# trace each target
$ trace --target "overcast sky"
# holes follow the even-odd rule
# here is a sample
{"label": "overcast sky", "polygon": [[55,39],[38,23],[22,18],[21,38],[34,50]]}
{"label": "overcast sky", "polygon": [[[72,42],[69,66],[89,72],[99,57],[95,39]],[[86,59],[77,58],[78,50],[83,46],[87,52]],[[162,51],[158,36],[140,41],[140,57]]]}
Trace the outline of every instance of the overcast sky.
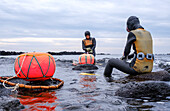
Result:
{"label": "overcast sky", "polygon": [[170,40],[170,1],[168,0],[114,0],[0,0],[0,50],[5,50],[30,51],[40,51],[44,52],[49,51],[61,51],[66,50],[71,51],[75,50],[77,51],[81,51],[81,41],[84,37],[84,31],[89,30],[92,34],[97,40],[97,52],[122,53],[125,45],[127,34],[128,34],[125,29],[126,27],[126,21],[129,16],[134,15],[140,18],[141,24],[146,30],[150,31],[153,37],[154,43],[154,53],[166,53],[170,52],[170,45],[168,44]]}

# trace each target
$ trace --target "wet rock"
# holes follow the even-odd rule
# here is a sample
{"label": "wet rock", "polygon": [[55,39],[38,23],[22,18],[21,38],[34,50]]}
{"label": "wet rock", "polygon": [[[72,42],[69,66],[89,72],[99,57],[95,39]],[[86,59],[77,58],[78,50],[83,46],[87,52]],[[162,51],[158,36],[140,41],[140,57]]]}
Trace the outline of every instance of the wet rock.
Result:
{"label": "wet rock", "polygon": [[78,79],[74,79],[71,81],[78,81]]}
{"label": "wet rock", "polygon": [[48,52],[49,54],[54,55],[80,55],[84,53],[82,52],[78,52],[74,51],[70,52],[66,51],[61,51],[63,52]]}
{"label": "wet rock", "polygon": [[69,60],[61,59],[63,60],[58,59],[56,62],[68,63],[72,63],[73,61],[74,60]]}
{"label": "wet rock", "polygon": [[1,83],[0,86],[0,97],[3,96],[9,96],[11,93],[11,91],[5,88],[4,87]]}
{"label": "wet rock", "polygon": [[110,58],[102,58],[104,59],[100,59],[96,60],[96,64],[100,66],[105,67],[109,59]]}
{"label": "wet rock", "polygon": [[164,69],[166,70],[166,71],[170,73],[170,67],[168,67]]}
{"label": "wet rock", "polygon": [[0,58],[0,65],[5,65],[14,64],[15,60],[14,58],[1,57]]}
{"label": "wet rock", "polygon": [[17,111],[24,108],[24,106],[20,104],[19,100],[11,97],[8,95],[12,95],[11,94],[16,92],[11,92],[11,90],[7,89],[2,86],[2,84],[0,84],[0,111],[3,110],[3,111],[6,110],[10,111],[15,110]]}
{"label": "wet rock", "polygon": [[19,103],[21,102],[17,99],[11,97],[3,96],[1,97],[0,98],[0,110],[4,110],[11,111],[16,110],[17,111],[24,108],[24,106]]}
{"label": "wet rock", "polygon": [[73,92],[79,92],[79,90],[75,88],[69,88],[68,91]]}
{"label": "wet rock", "polygon": [[82,106],[80,105],[71,105],[66,107],[65,106],[64,111],[70,110],[74,111],[72,110],[76,111],[80,111],[81,108],[82,110]]}
{"label": "wet rock", "polygon": [[139,81],[148,80],[163,81],[170,81],[170,74],[166,71],[159,71],[157,72],[153,72],[144,74],[140,74],[135,76],[128,76],[127,79],[134,79]]}
{"label": "wet rock", "polygon": [[162,63],[161,62],[158,66],[163,69],[170,73],[170,65],[168,64]]}
{"label": "wet rock", "polygon": [[119,100],[115,100],[111,102],[113,105],[121,105],[122,103],[123,102]]}
{"label": "wet rock", "polygon": [[135,83],[133,82],[125,84],[126,85],[120,88],[116,91],[115,95],[118,96],[129,98],[134,98],[149,97],[153,98],[157,96],[158,95],[160,95],[166,97],[164,96],[169,96],[170,94],[170,85],[166,84],[168,83],[161,82],[147,81],[148,82],[143,82]]}
{"label": "wet rock", "polygon": [[99,68],[95,65],[89,64],[82,64],[81,65],[73,66],[75,67],[71,69],[73,70],[97,70]]}
{"label": "wet rock", "polygon": [[166,71],[157,71],[159,72],[154,72],[143,74],[136,75],[134,76],[130,75],[124,78],[123,78],[116,80],[112,80],[112,82],[121,83],[125,83],[137,81],[146,81],[150,80],[155,81],[170,81],[170,73],[169,73]]}
{"label": "wet rock", "polygon": [[0,55],[19,55],[24,53],[25,52],[21,52],[9,51],[0,51]]}

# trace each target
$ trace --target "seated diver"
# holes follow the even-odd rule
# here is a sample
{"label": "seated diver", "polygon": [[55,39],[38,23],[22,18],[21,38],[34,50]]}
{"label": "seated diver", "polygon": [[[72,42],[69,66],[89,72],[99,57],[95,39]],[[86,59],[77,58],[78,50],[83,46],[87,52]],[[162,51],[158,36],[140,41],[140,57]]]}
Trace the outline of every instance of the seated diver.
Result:
{"label": "seated diver", "polygon": [[82,49],[85,50],[85,53],[93,54],[95,57],[95,53],[96,41],[94,37],[93,39],[90,35],[90,32],[88,31],[85,32],[85,37],[87,37],[83,40],[82,41]]}
{"label": "seated diver", "polygon": [[[115,68],[123,72],[131,75],[135,75],[143,73],[151,72],[153,67],[153,61],[154,57],[153,52],[152,46],[153,48],[152,42],[152,38],[150,32],[146,31],[140,24],[140,23],[139,19],[135,16],[132,16],[128,18],[127,23],[127,30],[129,33],[127,39],[126,45],[124,51],[124,56],[120,59],[114,59],[114,58],[109,60],[105,68],[104,75],[105,76],[107,81],[111,81],[113,80],[111,75],[113,68]],[[131,46],[133,46],[134,54],[130,55]],[[129,58],[133,58],[131,62],[130,63],[126,62],[127,59],[131,59]]]}

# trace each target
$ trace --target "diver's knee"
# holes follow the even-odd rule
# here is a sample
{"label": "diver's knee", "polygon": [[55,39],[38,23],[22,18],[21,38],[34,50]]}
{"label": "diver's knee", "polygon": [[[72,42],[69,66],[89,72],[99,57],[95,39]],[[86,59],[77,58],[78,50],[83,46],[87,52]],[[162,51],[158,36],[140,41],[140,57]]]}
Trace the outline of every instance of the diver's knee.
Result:
{"label": "diver's knee", "polygon": [[110,65],[112,65],[116,63],[114,58],[110,59],[108,61],[109,66]]}
{"label": "diver's knee", "polygon": [[108,63],[110,63],[114,61],[113,57],[112,59],[110,59],[109,58]]}

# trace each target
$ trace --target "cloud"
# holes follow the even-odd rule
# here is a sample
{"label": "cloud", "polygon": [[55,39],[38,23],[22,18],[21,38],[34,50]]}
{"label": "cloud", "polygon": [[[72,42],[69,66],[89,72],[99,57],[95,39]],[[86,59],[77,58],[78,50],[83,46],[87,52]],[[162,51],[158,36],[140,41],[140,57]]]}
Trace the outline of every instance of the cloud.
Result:
{"label": "cloud", "polygon": [[[143,25],[149,29],[157,35],[161,35],[162,32],[163,35],[169,35],[168,31],[164,34],[165,28],[169,28],[169,17],[170,15],[168,11],[169,7],[169,0],[160,1],[156,1],[150,0],[152,1],[145,0],[141,1],[129,0],[116,1],[112,0],[107,1],[97,0],[92,0],[94,1],[88,0],[84,1],[80,0],[64,0],[60,1],[52,0],[38,0],[40,1],[32,0],[12,0],[8,1],[6,0],[2,0],[0,3],[0,25],[1,23],[0,32],[0,37],[26,37],[30,36],[37,37],[48,37],[46,36],[53,37],[79,37],[83,35],[82,33],[86,30],[91,30],[95,35],[100,37],[100,34],[107,32],[108,35],[105,37],[114,37],[113,33],[121,33],[125,33],[125,23],[127,18],[131,15],[136,15],[140,17]],[[160,30],[158,34],[153,27]]]}
{"label": "cloud", "polygon": [[[125,30],[126,26],[126,21],[129,16],[134,15],[138,16],[141,20],[141,24],[145,27],[145,29],[150,31],[154,39],[155,38],[168,38],[170,34],[170,30],[169,17],[170,19],[169,7],[170,1],[168,0],[157,1],[153,0],[144,0],[140,1],[132,0],[123,0],[119,1],[111,0],[87,0],[85,1],[79,0],[21,0],[0,0],[0,38],[4,40],[6,39],[9,42],[1,41],[0,47],[2,44],[4,49],[6,44],[14,43],[21,44],[30,41],[30,43],[42,43],[42,45],[48,41],[53,44],[60,45],[66,45],[61,41],[56,43],[56,38],[65,38],[65,42],[70,38],[79,38],[79,40],[84,38],[84,31],[90,30],[93,36],[100,39],[104,40],[105,45],[102,46],[109,48],[108,44],[112,47],[111,41],[107,40],[107,38],[126,38],[127,34]],[[124,47],[125,41],[120,44],[116,45],[120,47]],[[29,45],[30,50],[34,49],[30,47]],[[12,38],[10,40],[7,38]]]}

